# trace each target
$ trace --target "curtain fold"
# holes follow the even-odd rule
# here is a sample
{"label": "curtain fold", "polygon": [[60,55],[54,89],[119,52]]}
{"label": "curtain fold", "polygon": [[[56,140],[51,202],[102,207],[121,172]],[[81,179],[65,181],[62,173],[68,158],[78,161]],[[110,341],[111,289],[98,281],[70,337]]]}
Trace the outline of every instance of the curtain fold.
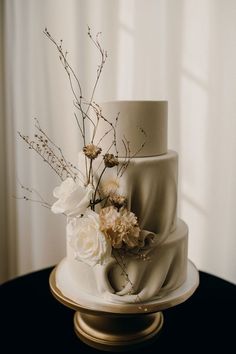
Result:
{"label": "curtain fold", "polygon": [[83,145],[74,119],[73,100],[68,81],[55,49],[43,34],[45,26],[57,40],[63,39],[63,47],[68,50],[71,64],[80,77],[85,93],[89,94],[96,75],[98,56],[87,35],[87,25],[91,26],[93,33],[102,32],[102,44],[108,51],[108,60],[98,87],[96,100],[130,99],[169,100],[169,147],[179,152],[179,214],[190,227],[189,256],[200,269],[219,275],[236,283],[236,265],[235,261],[236,243],[235,231],[236,187],[235,183],[236,169],[235,155],[236,147],[235,93],[236,87],[236,3],[232,0],[223,1],[165,0],[112,0],[1,0],[0,35],[0,156],[3,167],[0,172],[0,224],[1,228],[0,243],[0,280],[58,263],[65,254],[65,220],[34,203],[26,202],[20,198],[25,194],[20,185],[36,189],[48,202],[53,203],[52,190],[60,181],[46,165],[33,152],[28,150],[16,132],[33,136],[35,117],[40,121],[40,125],[73,162],[77,163],[78,152]]}
{"label": "curtain fold", "polygon": [[4,83],[4,54],[3,56],[4,48],[4,4],[2,0],[0,2],[0,67],[0,159],[1,163],[0,174],[0,283],[7,279],[9,272],[7,250],[8,250],[7,239],[7,228],[6,215],[7,217],[6,208],[6,147],[5,124],[5,109],[4,100],[5,96]]}

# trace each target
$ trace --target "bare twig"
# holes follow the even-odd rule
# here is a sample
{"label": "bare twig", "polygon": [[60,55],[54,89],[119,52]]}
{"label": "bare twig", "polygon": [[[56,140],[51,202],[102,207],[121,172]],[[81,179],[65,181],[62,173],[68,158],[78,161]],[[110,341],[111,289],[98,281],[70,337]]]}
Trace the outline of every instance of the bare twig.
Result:
{"label": "bare twig", "polygon": [[97,73],[91,96],[90,98],[88,107],[86,113],[88,113],[90,106],[93,101],[95,92],[100,78],[101,74],[107,58],[107,52],[103,49],[102,48],[100,44],[99,37],[101,34],[101,32],[98,32],[95,38],[95,40],[91,33],[91,29],[88,25],[88,35],[91,40],[99,52],[101,57],[101,61],[99,65],[98,66]]}
{"label": "bare twig", "polygon": [[51,208],[51,204],[46,201],[37,190],[33,188],[26,187],[18,180],[18,182],[22,190],[24,190],[27,194],[32,195],[33,195],[35,194],[38,198],[39,199],[35,199],[27,196],[28,195],[24,195],[21,197],[15,197],[15,199],[21,199],[27,201],[31,201],[37,203],[41,204],[40,205],[49,209]]}

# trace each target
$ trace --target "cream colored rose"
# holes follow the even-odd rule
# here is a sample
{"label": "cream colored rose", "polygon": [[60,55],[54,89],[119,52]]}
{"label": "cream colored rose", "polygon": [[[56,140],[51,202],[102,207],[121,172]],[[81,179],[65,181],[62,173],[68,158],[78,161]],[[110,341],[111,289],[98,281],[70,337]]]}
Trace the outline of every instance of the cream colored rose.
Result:
{"label": "cream colored rose", "polygon": [[56,187],[53,192],[54,197],[59,199],[52,205],[51,209],[54,213],[58,214],[59,213],[63,213],[70,217],[79,215],[84,213],[89,205],[94,191],[93,187],[90,185],[84,187],[75,182],[72,178],[68,178],[62,182],[60,186]]}
{"label": "cream colored rose", "polygon": [[100,231],[99,218],[98,214],[91,210],[87,210],[83,217],[77,218],[69,218],[67,224],[67,236],[69,240],[71,246],[74,250],[75,254],[75,258],[80,261],[84,262],[92,266],[99,264],[103,265],[109,261],[111,257],[112,248],[110,242],[106,238],[104,234]]}

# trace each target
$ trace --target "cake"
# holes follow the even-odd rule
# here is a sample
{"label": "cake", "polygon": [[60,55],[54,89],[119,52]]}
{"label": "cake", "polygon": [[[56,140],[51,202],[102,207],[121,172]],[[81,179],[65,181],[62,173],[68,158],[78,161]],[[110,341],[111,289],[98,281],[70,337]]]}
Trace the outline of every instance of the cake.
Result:
{"label": "cake", "polygon": [[[93,183],[86,186],[80,181],[77,187],[72,179],[68,179],[54,190],[54,196],[58,199],[51,209],[56,213],[63,212],[67,215],[67,255],[58,267],[56,274],[56,284],[65,296],[78,300],[82,294],[85,298],[92,296],[107,303],[129,304],[146,302],[162,297],[181,286],[186,280],[187,268],[188,227],[177,215],[178,163],[178,153],[167,149],[167,131],[168,101],[114,101],[100,104],[95,110],[96,116],[101,118],[96,129],[97,143],[87,144],[79,155],[79,167],[82,171],[81,176],[85,176],[85,164],[94,163],[89,173],[93,174]],[[99,203],[95,197],[88,211],[88,201],[92,200],[96,183],[100,185],[97,189]],[[120,177],[117,181],[117,172],[120,168]],[[111,142],[115,142],[111,149]],[[69,196],[65,193],[69,190]]]}

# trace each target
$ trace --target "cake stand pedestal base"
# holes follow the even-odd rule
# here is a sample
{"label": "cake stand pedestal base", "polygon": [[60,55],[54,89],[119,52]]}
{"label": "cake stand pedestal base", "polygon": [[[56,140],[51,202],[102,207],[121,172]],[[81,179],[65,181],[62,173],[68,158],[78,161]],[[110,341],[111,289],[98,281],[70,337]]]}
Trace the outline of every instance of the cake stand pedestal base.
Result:
{"label": "cake stand pedestal base", "polygon": [[76,312],[74,316],[74,328],[76,333],[81,340],[87,344],[97,349],[117,351],[127,350],[127,349],[148,341],[156,335],[161,330],[163,323],[163,315],[161,311],[155,314],[139,315],[139,317],[133,316],[124,316],[119,317],[109,316],[90,315]]}
{"label": "cake stand pedestal base", "polygon": [[[124,304],[112,303],[100,297],[85,294],[78,288],[78,284],[72,282],[67,265],[66,260],[62,260],[56,268],[52,271],[49,281],[51,291],[54,297],[60,302],[66,306],[75,310],[74,321],[74,328],[77,335],[83,342],[95,348],[110,351],[122,351],[132,349],[137,345],[138,347],[147,343],[152,339],[156,339],[158,333],[161,329],[163,325],[163,315],[161,311],[181,303],[188,299],[195,291],[199,283],[199,277],[197,269],[191,261],[188,261],[187,274],[186,281],[178,288],[166,294],[165,296],[141,303]],[[64,287],[60,283],[60,288],[58,287],[57,276],[58,272],[62,272],[63,276],[67,281]],[[68,287],[76,292],[67,293]]]}

